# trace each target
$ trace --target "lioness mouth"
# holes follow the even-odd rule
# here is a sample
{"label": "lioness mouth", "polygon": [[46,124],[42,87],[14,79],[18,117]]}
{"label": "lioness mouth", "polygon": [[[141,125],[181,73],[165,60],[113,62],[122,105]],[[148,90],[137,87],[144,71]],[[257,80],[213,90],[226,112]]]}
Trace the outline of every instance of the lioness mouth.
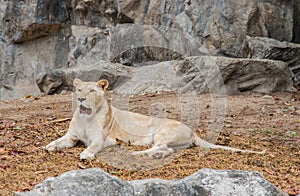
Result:
{"label": "lioness mouth", "polygon": [[82,114],[86,114],[90,115],[92,113],[92,109],[91,108],[87,108],[82,105],[80,105],[79,109],[80,107],[80,113]]}

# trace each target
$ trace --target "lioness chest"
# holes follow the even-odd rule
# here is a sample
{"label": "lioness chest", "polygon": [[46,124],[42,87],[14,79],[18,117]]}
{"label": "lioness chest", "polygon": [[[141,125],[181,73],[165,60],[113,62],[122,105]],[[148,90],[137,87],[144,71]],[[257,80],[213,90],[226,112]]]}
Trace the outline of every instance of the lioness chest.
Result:
{"label": "lioness chest", "polygon": [[105,132],[102,125],[101,125],[100,121],[96,119],[90,120],[89,120],[87,124],[87,120],[79,119],[78,118],[75,122],[75,124],[77,136],[86,146],[89,146],[91,143],[95,138],[99,138],[103,139],[108,136],[107,132],[105,135]]}

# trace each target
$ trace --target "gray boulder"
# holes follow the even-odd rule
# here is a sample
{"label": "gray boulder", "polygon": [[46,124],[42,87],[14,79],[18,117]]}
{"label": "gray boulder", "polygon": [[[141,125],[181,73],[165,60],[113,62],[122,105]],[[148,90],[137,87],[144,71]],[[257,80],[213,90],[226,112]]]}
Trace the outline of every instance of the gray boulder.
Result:
{"label": "gray boulder", "polygon": [[227,93],[236,93],[248,91],[251,91],[263,93],[270,93],[280,91],[295,92],[296,90],[293,86],[293,82],[291,76],[287,63],[279,61],[269,60],[263,60],[255,59],[257,60],[247,59],[223,58],[216,58],[214,63],[218,65],[222,74],[224,82],[227,88]]}
{"label": "gray boulder", "polygon": [[65,85],[65,76],[63,72],[59,70],[54,70],[50,73],[40,73],[37,77],[36,83],[40,90],[40,91],[46,95],[49,95],[62,92],[63,89],[64,91]]}
{"label": "gray boulder", "polygon": [[269,93],[277,91],[295,91],[288,67],[286,63],[278,61],[266,60],[242,59],[207,56],[199,56],[197,57],[189,57],[184,60],[169,61],[147,66],[133,68],[129,80],[127,80],[125,84],[121,85],[114,90],[115,92],[123,94],[138,94],[153,93],[161,91],[169,91],[182,92],[193,91],[199,94],[206,90],[210,90],[210,92],[224,95],[225,93],[223,88],[226,88],[226,93],[231,94],[247,91],[251,91],[265,93]]}
{"label": "gray boulder", "polygon": [[252,171],[248,171],[226,170],[221,171],[209,169],[202,169],[194,174],[185,178],[181,180],[176,180],[170,181],[158,179],[138,180],[129,182],[134,188],[135,195],[145,196],[148,195],[184,195],[188,196],[193,195],[214,196],[225,195],[223,196],[232,195],[255,196],[259,195],[270,196],[274,196],[287,195],[278,189],[267,181],[263,177],[260,173]]}
{"label": "gray boulder", "polygon": [[38,75],[37,84],[43,93],[48,94],[61,91],[63,89],[72,90],[72,83],[75,78],[79,78],[85,81],[97,81],[104,78],[109,80],[111,89],[120,94],[141,94],[161,92],[176,92],[183,93],[192,91],[198,94],[202,93],[207,90],[213,93],[225,95],[225,93],[232,94],[248,91],[266,93],[270,93],[278,91],[295,91],[288,67],[286,63],[280,61],[248,59],[242,59],[208,56],[199,56],[195,57],[189,57],[183,60],[177,60],[154,63],[146,66],[131,67],[120,64],[103,61],[90,65],[85,65],[80,67],[56,69],[49,73],[48,72]]}
{"label": "gray boulder", "polygon": [[297,83],[300,83],[300,44],[296,44],[287,42],[282,42],[277,40],[264,37],[250,37],[246,36],[248,37],[244,40],[243,51],[243,56],[247,58],[264,59],[269,59],[282,61],[287,63],[291,71],[295,76],[294,76]]}
{"label": "gray boulder", "polygon": [[208,169],[203,169],[181,180],[169,180],[153,179],[129,181],[127,182],[108,174],[100,169],[93,168],[84,170],[72,171],[63,174],[55,178],[49,178],[36,186],[29,192],[20,192],[13,194],[16,196],[32,196],[47,195],[51,196],[78,195],[139,195],[184,195],[188,196],[193,195],[213,196],[226,195],[232,195],[255,196],[259,195],[270,196],[285,196],[287,195],[274,186],[266,180],[263,177],[260,173],[252,171],[241,171],[225,170],[221,171]]}
{"label": "gray boulder", "polygon": [[90,196],[97,195],[101,196],[114,195],[133,195],[134,193],[133,187],[127,182],[122,180],[107,173],[100,169],[89,169],[85,170],[71,171],[54,178],[48,178],[40,184],[36,186],[32,191],[23,193],[15,193],[14,196],[40,196],[45,195],[50,196],[71,196],[69,195],[78,196]]}
{"label": "gray boulder", "polygon": [[112,63],[104,61],[97,62],[99,63],[79,67],[54,69],[54,70],[47,72],[43,72],[37,76],[36,82],[41,92],[45,94],[49,94],[58,93],[62,92],[62,90],[73,90],[73,81],[75,78],[79,78],[84,81],[93,81],[95,82],[101,79],[105,79],[109,80],[110,84],[109,89],[115,88],[125,82],[129,78],[129,74],[130,68],[117,63]]}
{"label": "gray boulder", "polygon": [[58,35],[45,37],[20,44],[11,44],[0,40],[0,48],[4,50],[0,51],[1,60],[0,58],[0,100],[5,99],[10,99],[19,98],[31,94],[40,94],[40,91],[36,83],[37,78],[42,73],[49,73],[53,70],[63,67],[62,65],[67,64],[67,59],[68,43],[65,38],[68,37],[68,32],[65,31]]}

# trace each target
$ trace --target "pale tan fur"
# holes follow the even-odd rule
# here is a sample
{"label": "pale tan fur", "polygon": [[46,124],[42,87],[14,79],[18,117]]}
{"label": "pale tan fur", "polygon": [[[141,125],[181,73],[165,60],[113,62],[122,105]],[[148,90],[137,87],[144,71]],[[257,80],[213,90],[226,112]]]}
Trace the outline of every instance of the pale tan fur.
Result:
{"label": "pale tan fur", "polygon": [[75,94],[78,106],[70,123],[68,131],[64,136],[52,142],[46,146],[47,150],[51,151],[74,146],[79,139],[88,147],[80,154],[80,159],[95,158],[96,154],[106,147],[115,144],[117,139],[136,145],[146,145],[153,144],[152,148],[142,151],[135,152],[132,154],[146,154],[151,157],[158,158],[167,156],[175,150],[180,149],[184,149],[195,145],[207,148],[218,148],[233,151],[256,153],[264,153],[249,150],[245,150],[224,146],[216,145],[203,140],[196,135],[189,127],[182,123],[171,119],[162,119],[121,110],[109,105],[105,97],[106,90],[109,84],[107,80],[101,80],[98,82],[84,82],[75,78],[74,83],[76,90]]}

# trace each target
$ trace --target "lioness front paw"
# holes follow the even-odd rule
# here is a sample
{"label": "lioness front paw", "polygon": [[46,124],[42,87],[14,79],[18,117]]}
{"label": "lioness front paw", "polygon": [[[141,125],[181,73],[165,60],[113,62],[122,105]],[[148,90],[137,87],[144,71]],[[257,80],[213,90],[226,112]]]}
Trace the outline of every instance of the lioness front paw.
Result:
{"label": "lioness front paw", "polygon": [[133,155],[135,155],[133,156],[148,154],[142,151],[134,151],[130,154]]}
{"label": "lioness front paw", "polygon": [[45,146],[45,149],[48,151],[53,151],[57,150],[57,146],[56,146],[54,141]]}
{"label": "lioness front paw", "polygon": [[95,154],[92,153],[87,150],[84,150],[84,151],[80,153],[80,157],[81,161],[83,159],[95,159]]}

